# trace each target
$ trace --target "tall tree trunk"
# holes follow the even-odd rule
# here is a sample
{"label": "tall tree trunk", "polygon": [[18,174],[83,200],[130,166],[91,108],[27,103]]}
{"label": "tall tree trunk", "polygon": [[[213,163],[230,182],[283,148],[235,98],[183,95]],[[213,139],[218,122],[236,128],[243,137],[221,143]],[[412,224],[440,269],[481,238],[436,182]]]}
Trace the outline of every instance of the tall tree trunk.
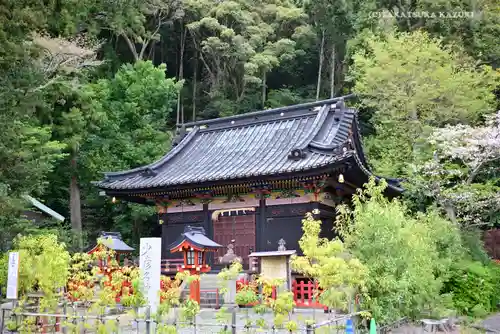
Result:
{"label": "tall tree trunk", "polygon": [[323,29],[322,34],[321,43],[319,57],[319,63],[317,80],[316,99],[317,100],[319,100],[319,96],[321,87],[321,82],[322,72],[324,57],[324,52],[325,36],[325,32]]}
{"label": "tall tree trunk", "polygon": [[265,109],[266,93],[266,73],[267,72],[263,71],[262,78],[262,97],[261,95],[262,101],[262,107],[263,111]]}
{"label": "tall tree trunk", "polygon": [[[179,63],[178,76],[178,80],[182,80],[183,78],[183,72],[184,54],[186,35],[186,34],[181,21],[181,39],[180,52]],[[181,109],[183,113],[182,102],[182,89],[180,90],[178,94],[177,103],[177,125],[184,123],[184,119],[183,114],[181,118]]]}
{"label": "tall tree trunk", "polygon": [[77,168],[76,154],[76,150],[74,150],[71,160],[72,174],[70,184],[70,217],[72,229],[73,232],[77,238],[78,242],[78,246],[80,250],[83,250],[82,230],[81,207],[81,201],[80,190],[76,174],[77,173],[76,166]]}
{"label": "tall tree trunk", "polygon": [[196,97],[197,91],[197,84],[198,64],[198,50],[195,50],[195,60],[193,77],[192,106],[192,121],[194,122],[196,119],[196,101],[197,95]]}
{"label": "tall tree trunk", "polygon": [[160,40],[160,53],[161,63],[166,63],[165,59],[164,44],[163,38],[161,39]]}
{"label": "tall tree trunk", "polygon": [[121,33],[120,35],[125,41],[128,46],[131,53],[134,59],[134,62],[136,62],[140,60],[139,53],[138,55],[137,50],[135,44],[125,33]]}
{"label": "tall tree trunk", "polygon": [[332,43],[331,56],[331,60],[330,79],[330,98],[333,98],[335,94],[335,79],[336,59],[336,54],[335,45],[336,44]]}

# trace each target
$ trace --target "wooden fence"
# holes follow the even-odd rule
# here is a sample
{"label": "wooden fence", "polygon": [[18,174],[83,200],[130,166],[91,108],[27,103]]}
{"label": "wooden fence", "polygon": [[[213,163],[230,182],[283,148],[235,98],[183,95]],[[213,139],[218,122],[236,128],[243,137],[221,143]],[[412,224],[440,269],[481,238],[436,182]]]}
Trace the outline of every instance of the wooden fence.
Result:
{"label": "wooden fence", "polygon": [[308,281],[306,282],[302,280],[300,282],[295,279],[292,283],[292,289],[294,301],[297,307],[316,308],[322,308],[326,310],[328,308],[319,302],[319,298],[321,293],[317,282]]}
{"label": "wooden fence", "polygon": [[[319,297],[321,293],[317,283],[310,281],[300,281],[294,280],[292,283],[292,290],[294,302],[297,307],[308,308],[329,309],[324,305],[319,302]],[[243,286],[249,285],[251,283],[246,279],[242,278],[236,281],[237,287],[237,291],[241,290]],[[277,293],[274,287],[271,298],[276,300]]]}

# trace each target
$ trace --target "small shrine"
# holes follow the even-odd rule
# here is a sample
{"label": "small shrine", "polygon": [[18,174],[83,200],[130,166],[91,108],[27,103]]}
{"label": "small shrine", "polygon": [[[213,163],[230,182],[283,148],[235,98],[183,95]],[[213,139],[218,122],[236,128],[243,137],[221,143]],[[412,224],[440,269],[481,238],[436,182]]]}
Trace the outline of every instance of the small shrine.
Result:
{"label": "small shrine", "polygon": [[[169,247],[171,253],[175,253],[178,252],[183,253],[184,264],[179,267],[177,271],[189,271],[191,275],[198,275],[210,271],[211,267],[206,262],[206,253],[215,251],[223,246],[216,243],[205,235],[205,231],[203,227],[196,227],[186,226],[180,237],[173,243]],[[199,280],[194,280],[190,286],[190,298],[200,303],[200,287]]]}
{"label": "small shrine", "polygon": [[291,274],[290,257],[296,253],[296,250],[287,250],[285,246],[287,244],[283,238],[278,241],[278,250],[276,251],[254,252],[249,255],[250,258],[255,258],[260,260],[259,273],[263,276],[270,279],[286,279],[286,288],[291,291]]}
{"label": "small shrine", "polygon": [[[92,254],[104,250],[103,248],[114,251],[116,255],[116,261],[120,264],[120,256],[126,256],[131,254],[135,250],[128,245],[122,240],[121,233],[117,232],[102,232],[99,237],[97,243],[87,254]],[[110,258],[106,259],[99,259],[99,267],[106,266],[111,260]],[[99,242],[100,239],[103,242]]]}

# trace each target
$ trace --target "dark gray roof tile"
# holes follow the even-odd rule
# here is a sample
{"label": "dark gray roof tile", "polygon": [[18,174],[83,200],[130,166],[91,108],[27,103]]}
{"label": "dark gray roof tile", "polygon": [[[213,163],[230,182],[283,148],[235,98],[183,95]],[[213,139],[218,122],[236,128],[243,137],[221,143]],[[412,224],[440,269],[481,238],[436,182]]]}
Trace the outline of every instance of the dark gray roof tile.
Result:
{"label": "dark gray roof tile", "polygon": [[181,245],[184,241],[188,241],[193,245],[200,248],[209,249],[213,249],[222,248],[223,246],[215,242],[206,236],[205,232],[203,227],[196,227],[186,226],[184,231],[179,237],[176,241],[169,245],[168,248],[171,250],[175,249]]}
{"label": "dark gray roof tile", "polygon": [[[98,187],[109,190],[136,190],[186,185],[214,181],[228,180],[309,170],[333,164],[358,153],[352,150],[347,152],[339,148],[346,146],[348,141],[359,138],[351,135],[356,126],[357,119],[356,110],[345,107],[342,98],[259,112],[189,124],[192,128],[176,146],[160,160],[147,166],[117,173],[106,173],[105,180],[98,182]],[[295,149],[300,149],[305,153],[305,157],[300,159],[292,159],[288,156]],[[364,161],[364,157],[361,157],[355,161]]]}

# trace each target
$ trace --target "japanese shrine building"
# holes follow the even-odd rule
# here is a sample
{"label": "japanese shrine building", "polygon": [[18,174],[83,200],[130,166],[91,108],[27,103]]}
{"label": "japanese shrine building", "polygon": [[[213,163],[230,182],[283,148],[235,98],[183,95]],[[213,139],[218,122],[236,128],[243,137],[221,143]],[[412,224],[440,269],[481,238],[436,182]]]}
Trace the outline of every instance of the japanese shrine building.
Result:
{"label": "japanese shrine building", "polygon": [[[279,239],[285,239],[288,249],[295,249],[300,252],[298,241],[302,235],[301,222],[306,212],[319,208],[323,226],[322,232],[325,237],[333,237],[332,229],[335,215],[335,206],[341,198],[348,198],[372,176],[363,153],[356,110],[345,105],[344,97],[328,100],[216,119],[185,124],[174,141],[174,147],[163,158],[149,165],[126,171],[105,173],[105,179],[96,183],[109,197],[157,206],[158,221],[162,226],[162,259],[177,257],[168,248],[183,232],[186,225],[204,227],[207,237],[226,247],[234,239],[235,253],[243,258],[244,264],[248,264],[248,255],[253,251],[277,250]],[[396,180],[388,180],[387,194],[393,197],[402,191]],[[214,265],[218,263],[217,259],[225,254],[225,249],[220,249],[214,258],[207,260]]]}

